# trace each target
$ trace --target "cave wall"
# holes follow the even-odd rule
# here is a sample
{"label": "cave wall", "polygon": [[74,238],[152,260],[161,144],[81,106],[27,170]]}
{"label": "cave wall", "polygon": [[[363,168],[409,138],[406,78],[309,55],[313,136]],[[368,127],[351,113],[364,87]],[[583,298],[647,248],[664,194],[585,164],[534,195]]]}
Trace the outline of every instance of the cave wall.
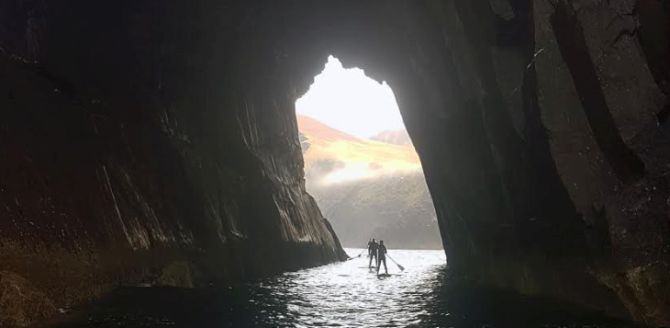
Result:
{"label": "cave wall", "polygon": [[[441,24],[444,49],[436,50],[453,80],[444,85],[453,90],[440,109],[424,114],[428,105],[410,100],[403,107],[406,123],[421,156],[442,225],[443,237],[450,265],[471,279],[532,294],[550,295],[653,324],[668,324],[668,249],[667,128],[663,117],[668,105],[664,65],[647,60],[668,54],[667,6],[653,1],[502,1],[477,2],[454,1],[428,3],[435,25],[426,29],[437,30]],[[449,153],[433,159],[439,134],[455,141],[441,144]],[[653,18],[640,14],[651,7],[657,8]],[[645,36],[642,25],[657,27]],[[428,68],[437,59],[428,60]],[[645,39],[656,41],[650,46]]]}
{"label": "cave wall", "polygon": [[[54,314],[57,308],[73,306],[97,298],[116,286],[143,284],[190,286],[215,286],[274,273],[341,260],[346,256],[328,222],[323,218],[313,199],[305,192],[301,154],[293,108],[294,97],[268,83],[271,68],[247,63],[256,41],[245,42],[235,30],[249,28],[239,4],[222,3],[217,15],[204,16],[198,4],[113,1],[93,4],[82,0],[50,5],[42,1],[2,1],[0,13],[0,219],[0,326],[28,325]],[[222,33],[207,35],[213,29],[220,29]],[[11,293],[18,289],[35,293]],[[267,58],[253,58],[255,64]]]}
{"label": "cave wall", "polygon": [[[454,252],[447,258],[465,274],[477,280],[531,294],[551,295],[598,308],[614,315],[625,313],[638,320],[653,324],[668,324],[668,214],[667,165],[667,128],[661,118],[668,102],[663,80],[645,58],[661,56],[645,46],[638,28],[645,23],[638,10],[653,3],[642,1],[496,1],[471,3],[457,1],[435,4],[436,11],[444,13],[442,20],[450,22],[445,31],[450,61],[457,77],[453,86],[462,99],[448,105],[452,130],[480,129],[486,137],[481,141],[461,132],[453,132],[462,138],[455,147],[473,146],[471,140],[477,140],[487,161],[464,157],[465,151],[454,151],[445,161],[464,161],[458,171],[441,173],[443,182],[432,188],[434,199],[444,198],[443,219],[447,233],[443,235]],[[654,45],[667,52],[667,19],[664,15],[665,27],[650,33],[665,46]],[[412,134],[417,147],[421,148],[421,136]],[[424,161],[430,186],[430,169]],[[481,181],[478,191],[472,181]],[[485,208],[487,202],[498,207]]]}
{"label": "cave wall", "polygon": [[324,262],[342,256],[338,243],[305,190],[292,101],[305,92],[330,53],[347,65],[362,67],[370,77],[387,81],[394,90],[408,130],[420,156],[437,213],[449,266],[459,277],[528,294],[554,297],[654,325],[670,324],[668,255],[669,207],[667,132],[670,45],[667,3],[655,0],[584,1],[580,0],[270,1],[105,1],[94,4],[77,0],[51,5],[36,1],[4,1],[0,11],[2,110],[2,203],[2,270],[17,273],[49,296],[73,293],[66,300],[89,298],[113,286],[157,275],[165,281],[181,281],[180,276],[202,276],[195,281],[217,281]]}

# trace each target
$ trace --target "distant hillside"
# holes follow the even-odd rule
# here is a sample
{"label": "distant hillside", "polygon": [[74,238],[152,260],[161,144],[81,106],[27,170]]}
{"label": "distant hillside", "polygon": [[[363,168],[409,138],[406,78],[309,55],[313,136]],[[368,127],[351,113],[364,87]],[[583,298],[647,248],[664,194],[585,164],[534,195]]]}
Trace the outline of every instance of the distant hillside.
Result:
{"label": "distant hillside", "polygon": [[420,159],[412,147],[395,145],[364,139],[360,139],[332,128],[311,118],[298,115],[298,123],[301,134],[301,144],[305,161],[305,172],[311,183],[329,184],[376,177],[384,175],[417,171],[421,170]]}
{"label": "distant hillside", "polygon": [[330,127],[313,118],[301,115],[297,115],[299,129],[302,134],[308,135],[323,141],[335,142],[336,141],[361,142],[363,141],[353,136]]}
{"label": "distant hillside", "polygon": [[369,139],[373,140],[378,141],[390,144],[401,145],[412,145],[410,137],[405,129],[398,130],[389,130],[383,131]]}
{"label": "distant hillside", "polygon": [[364,245],[370,237],[385,240],[392,248],[411,248],[438,249],[442,247],[433,206],[425,182],[418,157],[411,144],[399,145],[377,141],[361,139],[334,129],[314,119],[298,115],[298,121],[305,164],[307,188],[317,201],[323,213],[331,222],[344,246],[359,247]]}
{"label": "distant hillside", "polygon": [[414,172],[403,175],[388,176],[367,180],[361,180],[324,187],[312,186],[308,189],[317,201],[325,217],[329,218],[343,245],[349,247],[362,247],[370,237],[385,240],[389,247],[398,248],[423,249],[440,249],[442,246],[433,205],[421,172]]}

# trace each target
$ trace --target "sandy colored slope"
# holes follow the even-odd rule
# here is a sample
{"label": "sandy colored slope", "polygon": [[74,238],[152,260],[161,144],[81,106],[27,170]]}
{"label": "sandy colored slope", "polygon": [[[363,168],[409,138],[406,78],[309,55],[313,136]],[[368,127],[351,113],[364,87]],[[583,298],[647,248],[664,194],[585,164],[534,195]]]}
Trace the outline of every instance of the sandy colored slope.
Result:
{"label": "sandy colored slope", "polygon": [[304,154],[306,170],[309,170],[310,166],[318,161],[331,160],[344,163],[349,169],[359,171],[349,173],[362,175],[391,173],[397,171],[413,171],[421,168],[418,156],[411,145],[395,145],[369,140],[357,138],[341,131],[332,128],[318,121],[308,117],[298,115],[298,123],[300,132],[308,139],[310,146]]}
{"label": "sandy colored slope", "polygon": [[328,141],[348,141],[352,142],[361,141],[361,140],[347,133],[334,129],[315,119],[301,115],[297,115],[297,119],[300,132],[305,135],[313,137],[319,140]]}

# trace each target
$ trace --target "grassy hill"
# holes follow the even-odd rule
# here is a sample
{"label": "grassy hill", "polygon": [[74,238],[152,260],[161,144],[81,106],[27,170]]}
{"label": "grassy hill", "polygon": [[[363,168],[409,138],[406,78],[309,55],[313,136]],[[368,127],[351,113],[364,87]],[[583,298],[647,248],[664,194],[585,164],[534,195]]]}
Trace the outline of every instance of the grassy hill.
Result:
{"label": "grassy hill", "polygon": [[357,138],[332,128],[314,119],[298,115],[298,123],[302,138],[303,154],[305,161],[305,169],[309,179],[319,179],[319,181],[312,180],[311,182],[329,184],[398,173],[403,173],[422,170],[418,156],[412,147],[407,145],[396,145],[375,141]]}

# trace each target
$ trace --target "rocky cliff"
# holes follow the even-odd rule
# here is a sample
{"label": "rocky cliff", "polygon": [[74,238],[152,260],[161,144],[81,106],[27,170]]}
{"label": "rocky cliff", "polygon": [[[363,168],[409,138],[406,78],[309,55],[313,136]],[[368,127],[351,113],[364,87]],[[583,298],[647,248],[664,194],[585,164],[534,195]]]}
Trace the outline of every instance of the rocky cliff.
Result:
{"label": "rocky cliff", "polygon": [[[320,263],[340,257],[338,245],[303,188],[298,139],[292,107],[331,53],[348,66],[357,66],[393,88],[410,135],[420,156],[435,206],[450,267],[466,279],[530,294],[550,296],[655,325],[670,325],[668,133],[670,55],[668,3],[656,0],[596,0],[252,1],[74,1],[60,2],[5,0],[0,5],[1,165],[2,239],[2,284],[28,284],[58,303],[85,298],[124,282],[144,280],[154,272],[192,271],[193,276],[213,277],[250,275],[308,263]],[[50,308],[49,303],[27,302],[41,308]]]}
{"label": "rocky cliff", "polygon": [[[66,308],[97,297],[117,286],[141,284],[189,286],[215,286],[278,272],[342,260],[346,256],[328,222],[323,218],[313,199],[305,192],[301,153],[291,95],[267,90],[258,80],[244,81],[252,73],[262,80],[264,67],[234,69],[243,56],[220,57],[207,53],[207,41],[191,39],[194,32],[216,22],[199,22],[192,9],[132,2],[91,5],[81,1],[52,6],[40,1],[3,1],[0,5],[0,157],[0,326],[28,325],[56,313],[56,308]],[[224,71],[212,85],[206,73],[215,61]],[[233,45],[236,41],[231,35],[224,44]]]}

